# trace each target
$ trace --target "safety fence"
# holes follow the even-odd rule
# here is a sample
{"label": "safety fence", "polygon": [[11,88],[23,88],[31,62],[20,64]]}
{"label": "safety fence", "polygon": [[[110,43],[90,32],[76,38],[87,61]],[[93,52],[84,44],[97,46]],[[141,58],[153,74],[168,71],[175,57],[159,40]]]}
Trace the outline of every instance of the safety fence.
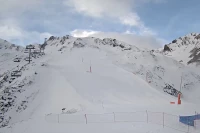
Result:
{"label": "safety fence", "polygon": [[180,122],[180,116],[176,115],[169,114],[162,112],[154,112],[146,111],[142,111],[140,112],[118,112],[99,114],[54,114],[50,114],[45,116],[45,120],[48,122],[59,123],[72,123],[81,124],[100,123],[111,123],[136,122],[140,123],[139,122],[155,124],[168,128],[179,131],[180,132],[191,133],[195,133],[200,132],[200,125],[199,127],[200,122],[195,122],[194,126],[187,125],[183,123]]}

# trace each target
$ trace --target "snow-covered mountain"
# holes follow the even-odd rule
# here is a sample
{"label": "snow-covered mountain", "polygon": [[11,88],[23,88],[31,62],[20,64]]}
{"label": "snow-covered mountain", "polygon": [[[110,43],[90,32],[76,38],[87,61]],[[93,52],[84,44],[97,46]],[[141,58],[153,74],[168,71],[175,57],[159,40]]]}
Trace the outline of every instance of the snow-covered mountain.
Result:
{"label": "snow-covered mountain", "polygon": [[166,56],[167,54],[167,56],[177,60],[182,63],[186,65],[186,64],[190,65],[197,66],[200,64],[200,34],[196,33],[192,33],[187,35],[174,40],[170,44],[166,45],[165,44],[164,51]]}
{"label": "snow-covered mountain", "polygon": [[[186,64],[190,61],[184,53],[190,54],[190,50],[194,49],[193,45],[179,45],[180,40],[173,41],[174,43],[165,46],[164,52],[159,50],[144,50],[132,45],[130,45],[118,40],[110,38],[101,39],[92,37],[77,38],[67,35],[62,37],[51,37],[42,45],[34,45],[36,49],[32,52],[31,56],[32,60],[30,64],[25,60],[29,53],[25,53],[25,48],[21,47],[18,48],[3,40],[0,41],[0,63],[0,88],[0,127],[6,127],[6,126],[23,120],[40,119],[49,114],[59,114],[64,110],[65,113],[102,113],[119,111],[150,110],[179,114],[185,114],[196,111],[200,111],[199,104],[200,98],[199,94],[200,74],[198,67],[191,67]],[[182,93],[182,105],[176,108],[172,107],[169,103],[172,101],[177,101],[177,97],[178,93]],[[195,40],[198,35],[193,35],[196,45],[199,39]],[[21,58],[19,62],[14,61],[17,57]],[[34,128],[33,132],[37,132],[37,128]],[[185,110],[186,105],[191,107]],[[40,48],[44,49],[44,55]],[[5,128],[6,133],[10,131]],[[22,126],[20,124],[15,127]]]}
{"label": "snow-covered mountain", "polygon": [[[164,91],[172,95],[177,96],[180,91],[186,98],[190,97],[189,99],[193,101],[200,100],[199,97],[195,96],[196,91],[199,91],[198,86],[200,82],[200,78],[198,68],[192,70],[191,68],[175,59],[167,57],[169,55],[169,51],[167,56],[158,50],[145,51],[138,48],[132,45],[127,44],[118,40],[109,38],[102,39],[90,37],[86,38],[76,38],[68,36],[60,37],[55,37],[51,36],[48,41],[47,39],[46,46],[46,52],[58,52],[62,53],[67,52],[68,49],[81,48],[92,48],[107,52],[108,58],[111,58],[112,62],[117,65],[132,73],[133,73],[149,83],[152,86],[160,91]],[[179,47],[171,50],[177,53],[176,50],[180,52]],[[168,88],[170,89],[163,90],[163,88]],[[187,93],[193,93],[194,91],[194,95]],[[190,48],[188,45],[188,49],[194,49]],[[191,89],[192,91],[187,92]],[[174,75],[175,70],[176,74]],[[181,83],[181,88],[180,86]]]}
{"label": "snow-covered mountain", "polygon": [[[19,104],[21,103],[17,103],[17,100],[19,100],[18,93],[21,93],[25,91],[26,87],[23,87],[30,84],[34,78],[32,75],[36,75],[35,74],[34,70],[30,71],[29,70],[32,66],[37,65],[33,62],[30,64],[28,64],[27,60],[29,56],[24,47],[13,44],[5,40],[0,39],[0,127],[6,126],[10,120],[10,116],[5,114],[8,112],[14,110],[18,112],[19,111],[24,107]],[[36,60],[36,56],[37,54],[32,55],[32,61]],[[12,110],[12,109],[14,105],[15,109]],[[23,100],[23,102],[21,101],[24,105],[25,104]],[[38,48],[34,49],[37,50],[37,49]]]}
{"label": "snow-covered mountain", "polygon": [[[8,52],[18,51],[22,51],[23,49],[23,47],[15,45],[16,44],[11,44],[11,43],[5,40],[0,39],[0,49],[3,50],[7,51]],[[1,52],[2,52],[2,51],[1,50]]]}

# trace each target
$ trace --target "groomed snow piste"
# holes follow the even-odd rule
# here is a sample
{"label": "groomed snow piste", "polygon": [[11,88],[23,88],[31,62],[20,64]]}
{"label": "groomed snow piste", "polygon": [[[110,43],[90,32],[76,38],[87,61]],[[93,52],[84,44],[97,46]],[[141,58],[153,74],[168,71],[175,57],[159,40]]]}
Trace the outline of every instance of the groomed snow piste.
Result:
{"label": "groomed snow piste", "polygon": [[[170,58],[166,57],[160,53],[140,50],[134,47],[131,47],[133,51],[123,51],[119,48],[103,45],[92,45],[95,43],[94,38],[86,38],[81,41],[83,43],[72,43],[78,38],[73,38],[61,45],[50,41],[46,47],[44,55],[37,59],[33,59],[32,64],[27,64],[20,78],[16,79],[15,86],[21,79],[26,78],[32,82],[24,86],[24,91],[13,93],[16,97],[14,103],[16,104],[4,115],[11,116],[8,126],[0,129],[0,133],[74,133],[78,133],[82,132],[86,133],[95,132],[100,133],[104,132],[113,133],[119,132],[156,133],[176,133],[188,131],[188,126],[182,124],[178,122],[178,115],[190,115],[200,111],[198,92],[200,92],[197,88],[198,82],[196,82],[191,86],[192,90],[183,89],[183,99],[181,105],[173,105],[169,102],[177,102],[177,98],[164,92],[162,88],[164,83],[176,82],[175,87],[180,85],[180,76],[182,71],[190,77],[193,82],[192,72],[200,72],[195,70],[191,71],[189,67],[185,66]],[[200,130],[197,128],[189,127],[189,131],[196,133]],[[160,66],[161,70],[155,70],[155,66]],[[176,69],[179,74],[172,77]],[[146,73],[150,73],[154,76],[150,76]],[[125,43],[123,46],[129,47]],[[189,82],[185,77],[185,81]],[[165,117],[163,124],[163,116]]]}

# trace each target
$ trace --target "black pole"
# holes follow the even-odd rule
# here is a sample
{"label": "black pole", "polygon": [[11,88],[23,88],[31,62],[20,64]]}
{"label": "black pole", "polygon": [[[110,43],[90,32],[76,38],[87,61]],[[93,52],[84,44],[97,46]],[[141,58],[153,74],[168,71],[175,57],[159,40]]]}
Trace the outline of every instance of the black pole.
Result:
{"label": "black pole", "polygon": [[29,49],[29,65],[30,63],[30,59],[31,49]]}
{"label": "black pole", "polygon": [[26,46],[27,51],[29,48],[29,55],[28,60],[30,65],[31,59],[31,49],[35,49],[34,46],[30,45]]}
{"label": "black pole", "polygon": [[181,93],[182,83],[182,76],[181,74],[181,80],[180,87],[180,91]]}

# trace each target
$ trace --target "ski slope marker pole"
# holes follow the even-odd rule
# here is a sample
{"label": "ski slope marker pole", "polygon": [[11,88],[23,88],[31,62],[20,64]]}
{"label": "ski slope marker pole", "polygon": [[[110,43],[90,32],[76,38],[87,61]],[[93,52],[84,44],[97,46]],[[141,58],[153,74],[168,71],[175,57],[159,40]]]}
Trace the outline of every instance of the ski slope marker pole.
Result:
{"label": "ski slope marker pole", "polygon": [[146,109],[147,119],[147,124],[148,122],[148,111]]}
{"label": "ski slope marker pole", "polygon": [[114,117],[114,122],[116,122],[115,115],[114,111],[113,113]]}
{"label": "ski slope marker pole", "polygon": [[102,101],[102,107],[104,110],[104,105]]}
{"label": "ski slope marker pole", "polygon": [[163,129],[164,127],[164,119],[165,113],[163,111]]}
{"label": "ski slope marker pole", "polygon": [[147,80],[147,76],[148,72],[146,74],[146,82],[149,82]]}
{"label": "ski slope marker pole", "polygon": [[90,59],[90,73],[92,73],[91,61]]}
{"label": "ski slope marker pole", "polygon": [[188,125],[188,133],[189,133],[189,123]]}
{"label": "ski slope marker pole", "polygon": [[59,122],[59,113],[58,115],[58,124]]}
{"label": "ski slope marker pole", "polygon": [[87,115],[85,113],[86,125],[87,123]]}
{"label": "ski slope marker pole", "polygon": [[194,126],[196,129],[196,126],[197,114],[195,110],[195,115]]}
{"label": "ski slope marker pole", "polygon": [[90,65],[90,73],[92,73],[92,69]]}

